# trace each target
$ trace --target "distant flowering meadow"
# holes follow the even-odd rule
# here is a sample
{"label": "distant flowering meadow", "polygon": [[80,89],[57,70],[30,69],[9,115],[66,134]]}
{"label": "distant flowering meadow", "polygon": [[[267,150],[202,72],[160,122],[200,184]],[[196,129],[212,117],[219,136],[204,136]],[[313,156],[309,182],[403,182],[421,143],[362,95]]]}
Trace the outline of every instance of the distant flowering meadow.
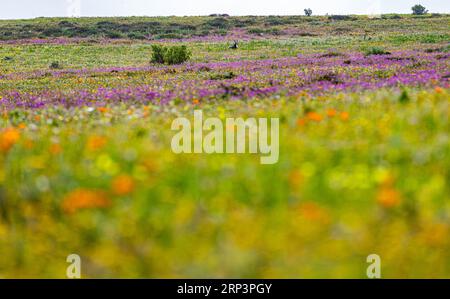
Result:
{"label": "distant flowering meadow", "polygon": [[[66,278],[67,256],[75,254],[81,257],[81,278],[225,278],[366,278],[367,256],[375,254],[381,258],[382,278],[450,278],[450,137],[450,59],[447,15],[419,17],[388,15],[381,19],[314,17],[223,17],[99,19],[38,19],[25,22],[0,20],[0,278]],[[230,118],[278,119],[279,123],[279,153],[275,164],[261,165],[261,153],[226,154],[174,153],[171,147],[173,121],[178,118],[193,119],[195,110],[221,123]],[[187,62],[175,65],[151,63],[153,43],[169,47],[184,45],[193,53]],[[127,38],[127,27],[146,31],[142,39]],[[211,31],[197,36],[199,25]],[[147,32],[152,30],[168,30],[159,36]],[[119,28],[125,32],[109,32],[104,28]],[[223,125],[224,132],[236,129]],[[200,127],[204,135],[211,131]]]}
{"label": "distant flowering meadow", "polygon": [[[237,100],[271,96],[291,96],[301,93],[314,95],[342,91],[358,91],[390,87],[421,87],[438,85],[448,88],[450,80],[449,62],[450,54],[428,54],[417,51],[404,51],[386,55],[374,55],[368,57],[360,53],[340,53],[334,52],[312,55],[302,55],[295,57],[253,61],[240,61],[188,64],[179,66],[112,67],[97,69],[47,71],[43,70],[20,73],[11,73],[0,77],[4,81],[39,79],[44,77],[53,80],[64,80],[75,83],[70,90],[44,90],[30,92],[10,91],[0,93],[0,106],[9,109],[21,107],[28,108],[39,108],[58,105],[67,107],[93,105],[100,106],[122,102],[129,103],[139,103],[166,104],[175,100],[184,102],[223,99]],[[87,80],[91,85],[98,83],[101,87],[90,89],[78,88]]]}

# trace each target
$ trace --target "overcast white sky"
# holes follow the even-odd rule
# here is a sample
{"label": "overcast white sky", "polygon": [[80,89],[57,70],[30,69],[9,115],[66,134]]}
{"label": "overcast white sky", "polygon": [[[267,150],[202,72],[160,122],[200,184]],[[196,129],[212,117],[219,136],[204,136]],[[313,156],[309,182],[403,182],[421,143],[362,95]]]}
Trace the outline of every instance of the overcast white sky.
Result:
{"label": "overcast white sky", "polygon": [[307,7],[312,8],[314,14],[366,14],[389,13],[409,13],[414,4],[420,3],[428,8],[432,12],[450,13],[450,0],[0,0],[0,19],[9,19],[62,16],[162,16],[177,15],[181,16],[188,15],[206,15],[214,13],[226,13],[232,15],[288,15],[303,14],[303,9]]}

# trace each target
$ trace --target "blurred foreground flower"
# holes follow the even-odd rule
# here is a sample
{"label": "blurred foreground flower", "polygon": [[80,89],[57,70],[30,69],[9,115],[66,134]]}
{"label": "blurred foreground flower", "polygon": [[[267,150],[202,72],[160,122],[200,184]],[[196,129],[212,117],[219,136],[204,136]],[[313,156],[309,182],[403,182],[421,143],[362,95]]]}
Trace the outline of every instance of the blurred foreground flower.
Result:
{"label": "blurred foreground flower", "polygon": [[133,178],[128,175],[120,175],[115,178],[112,182],[112,186],[111,187],[113,192],[117,195],[125,195],[129,194],[133,192],[135,186]]}
{"label": "blurred foreground flower", "polygon": [[438,93],[442,93],[445,91],[440,87],[435,87],[435,92]]}
{"label": "blurred foreground flower", "polygon": [[309,120],[320,122],[323,118],[321,115],[315,112],[308,112],[310,113],[306,113],[308,114],[306,115]]}
{"label": "blurred foreground flower", "polygon": [[88,140],[86,145],[89,151],[94,151],[98,150],[102,148],[106,145],[107,141],[106,137],[100,136],[90,136]]}
{"label": "blurred foreground flower", "polygon": [[105,192],[97,190],[77,189],[68,194],[64,199],[62,203],[62,209],[67,213],[71,214],[76,212],[81,209],[105,208],[111,206],[111,201],[107,198]]}
{"label": "blurred foreground flower", "polygon": [[332,117],[336,116],[337,112],[335,109],[328,109],[327,111],[327,115],[328,117]]}
{"label": "blurred foreground flower", "polygon": [[348,112],[341,112],[340,116],[341,120],[345,121],[349,119],[349,115],[350,116]]}
{"label": "blurred foreground flower", "polygon": [[11,148],[20,138],[20,131],[14,128],[8,128],[1,133],[0,138],[0,149],[4,152],[8,152]]}
{"label": "blurred foreground flower", "polygon": [[328,214],[327,210],[323,208],[317,204],[313,202],[304,202],[306,203],[302,203],[299,207],[300,216],[309,221],[316,221],[322,223],[328,223],[330,220],[329,214]]}
{"label": "blurred foreground flower", "polygon": [[377,195],[377,202],[382,206],[386,208],[391,208],[399,206],[401,202],[401,196],[399,192],[393,188],[391,187],[382,187],[379,191]]}

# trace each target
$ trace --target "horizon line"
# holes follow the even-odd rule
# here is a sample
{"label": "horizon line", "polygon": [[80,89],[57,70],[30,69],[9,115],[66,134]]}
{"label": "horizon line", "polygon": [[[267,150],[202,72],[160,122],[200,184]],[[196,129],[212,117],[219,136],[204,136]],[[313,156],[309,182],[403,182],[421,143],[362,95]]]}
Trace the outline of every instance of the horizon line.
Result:
{"label": "horizon line", "polygon": [[[234,15],[225,13],[214,13],[202,15],[133,15],[125,16],[121,15],[107,16],[92,16],[43,16],[27,18],[1,18],[0,16],[0,21],[17,21],[24,20],[47,19],[60,19],[65,18],[72,19],[95,18],[177,18],[200,17],[243,17],[267,17],[271,16],[286,17],[293,17],[293,16],[309,18],[316,17],[321,17],[341,15],[350,16],[373,16],[394,15],[413,16],[413,13],[404,13],[388,12],[390,13],[370,14],[356,14],[320,14],[309,16],[309,17],[302,14],[258,14],[254,15],[250,14],[238,14]],[[430,12],[426,14],[420,16],[434,15],[432,14],[449,15],[450,12]]]}

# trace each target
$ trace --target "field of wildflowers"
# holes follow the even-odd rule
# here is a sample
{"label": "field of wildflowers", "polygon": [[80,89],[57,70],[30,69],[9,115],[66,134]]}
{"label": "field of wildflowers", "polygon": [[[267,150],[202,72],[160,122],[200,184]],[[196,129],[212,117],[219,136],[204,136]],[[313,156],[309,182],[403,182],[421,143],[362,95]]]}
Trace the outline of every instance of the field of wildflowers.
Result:
{"label": "field of wildflowers", "polygon": [[[252,24],[247,17],[226,19],[229,25],[218,25],[216,17],[172,19],[184,26],[217,26],[211,34],[189,34],[182,30],[181,36],[134,39],[125,35],[111,38],[93,31],[92,35],[58,34],[42,37],[39,29],[15,39],[16,27],[42,28],[56,24],[77,28],[105,24],[105,19],[38,19],[21,24],[1,20],[0,63],[0,278],[16,277],[65,278],[67,255],[74,253],[82,257],[82,277],[173,278],[237,277],[242,278],[366,278],[366,256],[377,253],[381,258],[383,278],[450,278],[450,158],[449,121],[450,79],[449,15],[416,18],[405,16],[371,19],[361,16],[339,21],[322,17],[257,17]],[[201,154],[178,155],[171,152],[171,122],[179,116],[192,118],[194,109],[201,109],[204,115],[224,119],[228,117],[276,117],[280,119],[280,158],[275,165],[260,165],[259,155]],[[185,45],[192,51],[191,61],[178,65],[150,64],[154,44]],[[171,18],[108,19],[135,28],[156,21],[165,29]],[[239,49],[229,49],[230,42],[239,38]]]}

